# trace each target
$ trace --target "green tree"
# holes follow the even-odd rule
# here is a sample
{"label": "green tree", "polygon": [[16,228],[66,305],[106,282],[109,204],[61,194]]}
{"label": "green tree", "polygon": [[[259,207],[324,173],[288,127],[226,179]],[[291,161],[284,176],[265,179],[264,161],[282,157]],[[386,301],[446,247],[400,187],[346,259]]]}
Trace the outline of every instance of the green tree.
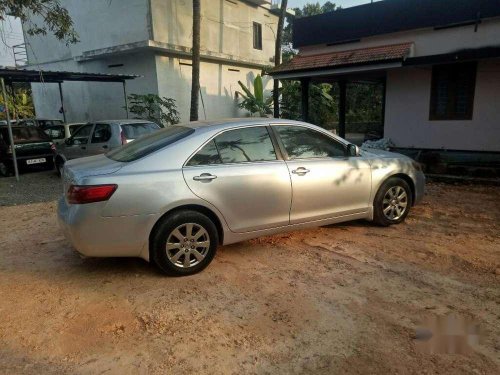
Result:
{"label": "green tree", "polygon": [[292,8],[295,12],[294,16],[287,14],[286,19],[286,25],[283,32],[283,40],[282,42],[285,47],[291,48],[292,42],[292,34],[293,18],[299,18],[306,17],[321,14],[327,12],[333,11],[340,8],[334,3],[328,1],[321,6],[319,2],[306,4],[301,8]]}
{"label": "green tree", "polygon": [[257,75],[253,83],[253,92],[245,85],[239,80],[238,83],[244,92],[236,92],[243,97],[242,101],[238,103],[238,107],[247,110],[250,114],[252,116],[257,113],[262,117],[272,113],[271,108],[273,97],[271,96],[267,98],[264,97],[264,92],[262,79],[260,75]]}
{"label": "green tree", "polygon": [[128,95],[129,107],[130,112],[136,115],[136,118],[152,121],[162,126],[170,125],[179,123],[180,119],[174,99],[159,96],[155,94],[145,94],[143,95],[135,94]]}
{"label": "green tree", "polygon": [[[25,30],[28,35],[46,35],[49,31],[57,38],[66,42],[66,44],[73,44],[78,42],[78,36],[73,26],[73,22],[67,10],[61,6],[59,0],[0,0],[0,20],[5,20],[8,15],[19,18],[26,26]],[[39,17],[43,20],[43,24],[38,24],[33,21],[33,16]]]}
{"label": "green tree", "polygon": [[[13,89],[13,92],[8,93],[7,98],[7,105],[11,119],[16,119],[29,118],[34,117],[34,107],[31,93],[31,89],[29,84],[21,84]],[[5,111],[0,113],[0,120],[6,120],[6,115]],[[3,96],[4,95],[0,95],[0,106],[5,107]]]}

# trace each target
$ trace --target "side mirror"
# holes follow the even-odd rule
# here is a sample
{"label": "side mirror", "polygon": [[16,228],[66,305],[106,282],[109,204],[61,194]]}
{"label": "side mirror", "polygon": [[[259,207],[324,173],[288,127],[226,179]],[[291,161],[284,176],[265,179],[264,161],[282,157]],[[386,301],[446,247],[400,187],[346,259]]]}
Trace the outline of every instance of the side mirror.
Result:
{"label": "side mirror", "polygon": [[64,142],[65,144],[69,146],[73,144],[73,139],[71,138],[67,138]]}
{"label": "side mirror", "polygon": [[347,148],[347,152],[348,156],[349,156],[353,157],[360,156],[360,149],[357,145],[351,144],[349,144]]}

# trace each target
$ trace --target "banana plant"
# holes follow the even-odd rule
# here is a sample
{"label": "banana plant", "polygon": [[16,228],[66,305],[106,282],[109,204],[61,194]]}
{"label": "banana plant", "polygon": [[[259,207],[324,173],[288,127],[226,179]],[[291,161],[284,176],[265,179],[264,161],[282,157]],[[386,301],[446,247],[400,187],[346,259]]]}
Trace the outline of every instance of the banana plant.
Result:
{"label": "banana plant", "polygon": [[246,110],[252,115],[257,114],[262,117],[272,113],[271,106],[273,100],[272,96],[265,99],[262,79],[260,75],[257,75],[254,80],[253,85],[253,92],[239,80],[238,83],[243,91],[244,92],[237,92],[243,99],[239,104],[238,102],[238,107]]}

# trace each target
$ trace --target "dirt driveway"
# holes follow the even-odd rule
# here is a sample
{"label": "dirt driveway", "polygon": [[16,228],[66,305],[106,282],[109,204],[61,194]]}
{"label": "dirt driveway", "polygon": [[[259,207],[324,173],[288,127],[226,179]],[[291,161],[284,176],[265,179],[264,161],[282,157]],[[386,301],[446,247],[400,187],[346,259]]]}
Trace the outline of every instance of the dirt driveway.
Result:
{"label": "dirt driveway", "polygon": [[[403,225],[381,229],[361,221],[264,238],[221,248],[211,266],[199,275],[185,278],[166,278],[142,260],[134,259],[81,259],[70,247],[56,226],[55,201],[0,207],[0,373],[136,374],[147,373],[235,373],[316,373],[415,373],[492,374],[500,372],[500,188],[430,184],[423,204],[415,209]],[[414,331],[427,316],[447,316],[452,314],[472,320],[480,325],[482,341],[467,354],[429,354],[418,350]]]}

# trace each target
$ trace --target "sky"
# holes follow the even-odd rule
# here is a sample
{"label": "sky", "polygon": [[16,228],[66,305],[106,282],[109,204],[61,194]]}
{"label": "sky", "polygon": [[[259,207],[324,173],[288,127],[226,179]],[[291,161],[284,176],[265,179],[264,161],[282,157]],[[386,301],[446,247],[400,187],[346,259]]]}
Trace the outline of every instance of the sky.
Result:
{"label": "sky", "polygon": [[13,44],[14,45],[23,43],[23,38],[21,25],[20,21],[13,18],[9,16],[4,21],[0,21],[0,66],[14,66],[14,60],[12,48]]}

